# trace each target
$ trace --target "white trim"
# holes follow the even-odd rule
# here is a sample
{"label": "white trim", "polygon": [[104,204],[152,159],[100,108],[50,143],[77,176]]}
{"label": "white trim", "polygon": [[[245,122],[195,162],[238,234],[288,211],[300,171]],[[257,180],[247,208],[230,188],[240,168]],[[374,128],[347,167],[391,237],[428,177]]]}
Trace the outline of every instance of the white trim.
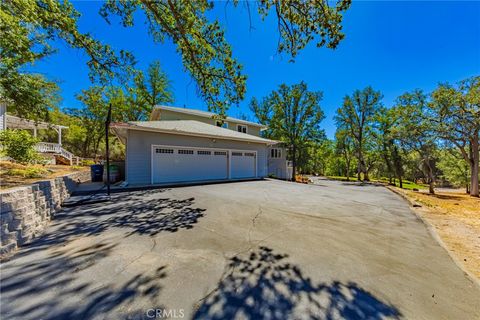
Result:
{"label": "white trim", "polygon": [[153,162],[154,148],[158,148],[158,147],[162,148],[183,149],[200,149],[218,151],[227,151],[227,180],[232,180],[231,175],[231,162],[232,152],[245,152],[254,153],[255,163],[254,169],[255,171],[254,178],[258,178],[258,150],[236,149],[225,148],[205,147],[206,148],[197,146],[195,147],[175,145],[167,145],[151,144],[151,167],[150,178],[152,186],[153,184]]}

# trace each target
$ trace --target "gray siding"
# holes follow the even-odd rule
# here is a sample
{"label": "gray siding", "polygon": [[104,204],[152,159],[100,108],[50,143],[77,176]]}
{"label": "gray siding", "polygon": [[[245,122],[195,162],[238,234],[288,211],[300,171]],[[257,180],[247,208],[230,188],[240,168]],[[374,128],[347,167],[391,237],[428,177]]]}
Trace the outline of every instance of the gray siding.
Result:
{"label": "gray siding", "polygon": [[267,176],[267,146],[264,144],[218,139],[160,133],[132,130],[128,130],[126,157],[126,179],[130,185],[151,184],[151,145],[165,145],[195,147],[218,148],[228,149],[251,150],[257,151],[257,170],[259,178]]}
{"label": "gray siding", "polygon": [[[160,110],[160,119],[151,119],[154,120],[193,120],[213,125],[216,123],[214,119],[206,117],[195,115],[183,113],[167,110]],[[261,136],[260,132],[260,128],[257,126],[252,126],[247,124],[247,133],[251,135],[257,136]],[[237,131],[237,124],[246,125],[241,123],[230,120],[226,120],[229,129]]]}
{"label": "gray siding", "polygon": [[[267,150],[268,156],[268,174],[280,179],[289,179],[292,178],[288,176],[287,169],[287,158],[286,160],[287,151],[284,147],[280,146],[274,146],[269,146]],[[272,148],[281,149],[281,158],[271,158],[271,154],[270,152]]]}

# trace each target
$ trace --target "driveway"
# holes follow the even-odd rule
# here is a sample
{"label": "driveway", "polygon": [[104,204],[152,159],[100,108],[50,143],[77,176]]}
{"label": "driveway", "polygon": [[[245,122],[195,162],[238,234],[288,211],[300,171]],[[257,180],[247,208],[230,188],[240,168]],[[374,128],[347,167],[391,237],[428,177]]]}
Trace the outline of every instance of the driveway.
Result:
{"label": "driveway", "polygon": [[382,187],[320,180],[314,186],[267,180],[262,181],[234,183],[121,193],[114,194],[112,202],[83,205],[66,209],[59,214],[43,237],[19,251],[15,258],[1,265],[1,319],[72,319],[169,318],[256,319],[314,318],[324,319],[480,319],[480,287],[461,271],[401,198]]}

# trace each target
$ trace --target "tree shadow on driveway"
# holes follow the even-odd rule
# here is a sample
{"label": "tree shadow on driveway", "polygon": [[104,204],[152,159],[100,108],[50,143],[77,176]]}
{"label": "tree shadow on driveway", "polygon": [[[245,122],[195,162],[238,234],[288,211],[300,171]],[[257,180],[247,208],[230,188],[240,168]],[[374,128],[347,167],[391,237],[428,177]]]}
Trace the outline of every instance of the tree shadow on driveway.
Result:
{"label": "tree shadow on driveway", "polygon": [[353,282],[343,283],[339,282],[325,283],[316,283],[309,278],[305,277],[299,267],[288,262],[284,261],[288,256],[284,254],[275,254],[271,248],[261,247],[254,251],[246,258],[233,257],[217,289],[205,298],[194,314],[194,319],[300,319],[399,319],[401,315],[400,311],[392,305],[381,301],[371,293],[363,289]]}
{"label": "tree shadow on driveway", "polygon": [[67,208],[58,213],[52,222],[51,229],[21,249],[17,256],[27,255],[35,251],[46,249],[58,245],[64,245],[70,241],[82,237],[97,235],[101,234],[108,230],[116,228],[125,229],[125,238],[134,234],[141,235],[154,236],[163,232],[171,233],[184,229],[192,229],[205,214],[205,209],[194,207],[195,198],[181,199],[162,198],[163,190],[152,190],[118,193],[112,194],[112,201],[93,204],[87,204],[75,207]]}
{"label": "tree shadow on driveway", "polygon": [[[123,319],[128,317],[124,314],[124,310],[132,310],[136,305],[136,299],[150,302],[152,306],[158,303],[156,299],[162,288],[161,282],[166,276],[166,266],[159,267],[149,272],[139,273],[125,281],[120,285],[115,285],[115,274],[108,270],[104,272],[114,278],[104,283],[98,283],[88,269],[111,254],[116,245],[109,243],[98,243],[94,245],[78,249],[64,250],[58,249],[48,256],[37,260],[22,260],[2,267],[2,281],[0,285],[2,296],[2,303],[1,314],[4,319],[99,319],[109,318]],[[141,314],[144,310],[139,309],[136,314]],[[83,272],[83,276],[78,275]]]}
{"label": "tree shadow on driveway", "polygon": [[[163,307],[158,303],[158,296],[162,288],[161,280],[166,277],[165,266],[152,266],[147,271],[131,275],[132,269],[127,273],[122,273],[122,269],[116,270],[120,258],[114,250],[122,244],[118,237],[112,238],[108,231],[115,229],[122,239],[134,235],[152,237],[160,233],[172,233],[182,230],[192,229],[205,214],[205,209],[195,207],[195,198],[179,199],[166,198],[161,190],[151,190],[120,193],[113,194],[111,202],[84,205],[65,209],[58,213],[46,233],[36,239],[30,244],[24,247],[9,261],[2,263],[0,288],[1,296],[1,319],[104,319],[145,318],[145,312],[138,303],[140,301],[158,309]],[[106,233],[106,237],[95,237]]]}

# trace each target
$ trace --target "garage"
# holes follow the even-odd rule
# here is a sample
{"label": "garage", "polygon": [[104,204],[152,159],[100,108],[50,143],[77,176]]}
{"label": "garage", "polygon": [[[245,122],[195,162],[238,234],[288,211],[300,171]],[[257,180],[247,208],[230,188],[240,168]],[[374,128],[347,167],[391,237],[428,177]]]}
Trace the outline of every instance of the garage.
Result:
{"label": "garage", "polygon": [[255,172],[256,164],[256,153],[249,151],[244,152],[240,151],[231,151],[231,179],[251,178],[256,176]]}
{"label": "garage", "polygon": [[125,180],[129,185],[170,184],[209,181],[234,180],[263,178],[267,175],[268,155],[269,146],[276,144],[276,141],[196,121],[184,120],[168,120],[163,121],[143,121],[117,124],[113,126],[115,133],[126,146],[125,165]]}
{"label": "garage", "polygon": [[207,148],[198,148],[174,146],[152,146],[152,184],[175,182],[214,180],[239,179],[256,178],[256,151],[251,151],[231,150]]}
{"label": "garage", "polygon": [[167,146],[154,146],[152,149],[152,183],[178,182],[189,181],[214,180],[219,180],[228,179],[228,150],[201,148],[191,148]]}

